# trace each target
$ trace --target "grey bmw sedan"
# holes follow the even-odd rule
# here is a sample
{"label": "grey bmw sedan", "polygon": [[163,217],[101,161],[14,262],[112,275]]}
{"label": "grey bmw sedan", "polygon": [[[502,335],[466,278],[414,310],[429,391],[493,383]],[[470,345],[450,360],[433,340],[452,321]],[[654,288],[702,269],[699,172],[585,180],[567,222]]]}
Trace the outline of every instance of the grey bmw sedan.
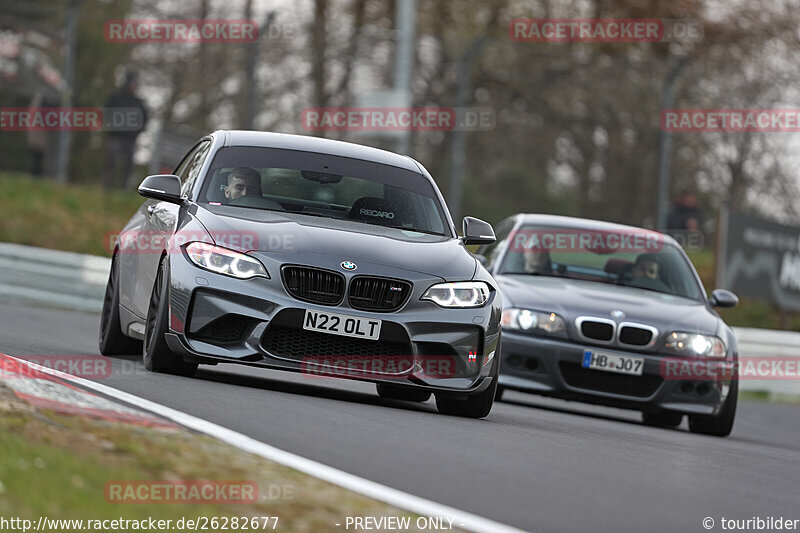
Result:
{"label": "grey bmw sedan", "polygon": [[642,411],[645,424],[678,427],[686,414],[692,432],[723,436],[730,434],[735,417],[738,385],[736,372],[737,346],[735,335],[713,308],[735,306],[739,301],[730,291],[716,290],[707,297],[697,272],[681,247],[670,236],[639,228],[570,217],[520,214],[506,219],[497,226],[497,242],[480,247],[477,254],[497,281],[504,296],[502,352],[498,399],[506,389]]}
{"label": "grey bmw sedan", "polygon": [[497,385],[502,300],[493,279],[465,246],[495,242],[491,225],[466,216],[460,238],[431,174],[412,158],[364,146],[312,137],[243,131],[218,131],[198,141],[171,175],[149,176],[138,190],[147,199],[119,235],[114,250],[101,321],[99,347],[106,356],[141,350],[147,370],[191,376],[200,364],[236,363],[304,373],[309,378],[346,378],[375,382],[381,397],[424,402],[434,393],[439,412],[460,416],[484,418],[491,409]]}

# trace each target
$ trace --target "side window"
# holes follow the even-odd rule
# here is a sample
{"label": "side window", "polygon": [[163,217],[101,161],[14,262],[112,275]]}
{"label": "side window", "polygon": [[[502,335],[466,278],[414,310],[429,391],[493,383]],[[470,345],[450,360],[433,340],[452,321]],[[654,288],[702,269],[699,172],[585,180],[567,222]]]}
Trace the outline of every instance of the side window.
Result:
{"label": "side window", "polygon": [[478,253],[486,257],[486,268],[490,269],[495,266],[495,262],[499,257],[507,245],[507,239],[514,226],[514,220],[509,220],[499,225],[496,232],[496,241],[493,243],[478,250]]}
{"label": "side window", "polygon": [[196,146],[192,148],[175,169],[173,173],[181,178],[182,183],[185,182],[188,167],[189,167],[200,146],[196,144]]}
{"label": "side window", "polygon": [[178,170],[177,174],[181,179],[183,185],[181,191],[182,195],[186,196],[192,188],[198,177],[202,166],[210,149],[211,143],[208,141],[204,141],[197,146],[187,157]]}

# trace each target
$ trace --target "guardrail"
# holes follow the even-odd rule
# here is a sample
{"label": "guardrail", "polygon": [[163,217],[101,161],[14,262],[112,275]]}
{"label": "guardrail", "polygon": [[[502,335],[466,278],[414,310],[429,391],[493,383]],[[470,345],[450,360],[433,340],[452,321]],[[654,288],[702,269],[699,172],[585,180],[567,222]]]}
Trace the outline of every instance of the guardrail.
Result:
{"label": "guardrail", "polygon": [[[738,341],[740,357],[760,358],[787,357],[800,357],[800,332],[737,327],[733,328]],[[764,391],[775,395],[800,396],[800,378],[787,377],[786,379],[757,380],[747,379],[742,379],[740,383],[740,390],[749,391]]]}
{"label": "guardrail", "polygon": [[[105,286],[110,270],[110,259],[94,256],[5,243],[0,243],[0,300],[21,302],[97,313],[101,310]],[[734,328],[739,344],[739,352],[742,357],[763,357],[800,356],[800,332],[781,331],[750,328]],[[778,395],[800,396],[800,379],[770,380],[748,380],[741,380],[740,389],[746,391],[763,391]]]}
{"label": "guardrail", "polygon": [[0,301],[23,302],[82,311],[97,312],[101,311],[104,292],[110,269],[110,259],[107,258],[6,243],[0,243]]}

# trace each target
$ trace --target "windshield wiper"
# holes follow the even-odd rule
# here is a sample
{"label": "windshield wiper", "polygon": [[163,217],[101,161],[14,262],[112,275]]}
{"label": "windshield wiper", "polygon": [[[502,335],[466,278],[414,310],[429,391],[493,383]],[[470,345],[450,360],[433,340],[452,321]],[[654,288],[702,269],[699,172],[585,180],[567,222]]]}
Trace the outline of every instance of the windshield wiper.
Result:
{"label": "windshield wiper", "polygon": [[355,221],[370,225],[374,225],[383,227],[388,228],[414,232],[431,235],[440,236],[446,236],[442,233],[436,232],[429,230],[425,230],[414,228],[399,226],[392,226],[381,223],[377,221],[363,220],[357,220]]}
{"label": "windshield wiper", "polygon": [[286,211],[275,211],[278,212],[282,212],[294,214],[299,214],[308,216],[312,216],[328,218],[336,218],[334,217],[330,217],[326,215],[320,213],[312,212],[308,212],[300,210],[288,210]]}
{"label": "windshield wiper", "polygon": [[[365,220],[358,221],[359,222],[371,225],[377,225],[383,227],[408,231],[431,235],[444,236],[444,234],[427,230],[397,226],[391,226]],[[299,210],[289,210],[285,211],[280,211],[280,212],[310,216],[329,218],[340,220],[339,218],[315,212],[310,212]]]}
{"label": "windshield wiper", "polygon": [[426,230],[397,226],[383,226],[385,227],[407,231],[420,233],[424,234],[440,236],[444,236],[444,234],[436,232],[430,230]]}

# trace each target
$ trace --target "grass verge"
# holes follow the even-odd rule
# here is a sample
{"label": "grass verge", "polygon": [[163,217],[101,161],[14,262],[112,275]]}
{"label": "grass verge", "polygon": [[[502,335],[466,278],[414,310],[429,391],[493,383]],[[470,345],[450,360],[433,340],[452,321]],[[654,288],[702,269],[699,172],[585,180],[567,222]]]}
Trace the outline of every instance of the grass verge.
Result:
{"label": "grass verge", "polygon": [[786,394],[774,393],[766,391],[739,391],[739,400],[756,401],[778,403],[782,403],[796,405],[800,405],[800,396]]}
{"label": "grass verge", "polygon": [[74,185],[60,185],[51,181],[34,179],[24,174],[0,173],[0,214],[0,241],[105,256],[110,256],[107,243],[109,232],[119,232],[144,199],[136,193],[129,191],[104,191],[98,186]]}
{"label": "grass verge", "polygon": [[[170,519],[206,517],[278,517],[277,531],[311,532],[343,529],[346,516],[375,516],[410,517],[413,526],[417,516],[244,452],[211,438],[182,429],[158,429],[127,425],[40,410],[22,401],[9,389],[0,383],[0,516],[8,519],[14,517],[36,521],[43,516],[53,519],[109,520],[114,519]],[[245,504],[206,503],[202,504],[121,504],[107,501],[104,491],[107,483],[134,481],[250,481],[258,484],[258,502]]]}

